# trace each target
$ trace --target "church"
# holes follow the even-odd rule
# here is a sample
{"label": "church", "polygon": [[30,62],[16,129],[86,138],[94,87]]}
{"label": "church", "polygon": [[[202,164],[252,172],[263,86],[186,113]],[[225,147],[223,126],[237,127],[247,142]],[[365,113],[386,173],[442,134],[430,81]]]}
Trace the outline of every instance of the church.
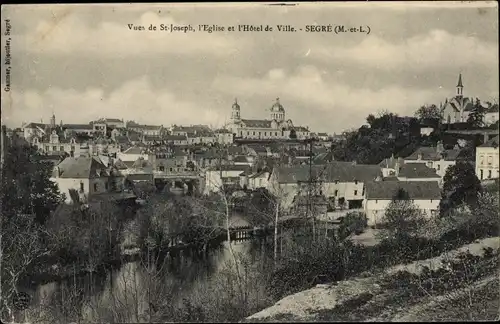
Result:
{"label": "church", "polygon": [[278,97],[275,102],[269,109],[269,119],[256,120],[254,119],[241,119],[241,109],[236,99],[232,106],[231,123],[228,128],[232,131],[236,138],[253,139],[288,139],[292,138],[303,139],[308,138],[310,133],[307,127],[294,126],[290,119],[286,120],[285,115],[285,110],[280,101]]}
{"label": "church", "polygon": [[469,114],[473,109],[474,103],[472,98],[468,98],[463,96],[463,91],[464,87],[462,81],[462,76],[463,75],[459,74],[458,82],[456,88],[456,95],[450,99],[446,99],[445,103],[441,108],[441,113],[443,120],[443,124],[447,124],[462,123],[467,121]]}

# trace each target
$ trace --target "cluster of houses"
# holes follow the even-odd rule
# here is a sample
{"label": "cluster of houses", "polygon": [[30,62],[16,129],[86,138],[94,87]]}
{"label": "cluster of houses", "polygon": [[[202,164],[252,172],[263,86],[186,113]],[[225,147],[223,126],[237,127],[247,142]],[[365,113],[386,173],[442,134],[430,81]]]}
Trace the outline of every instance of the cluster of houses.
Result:
{"label": "cluster of houses", "polygon": [[[421,147],[405,158],[388,157],[375,166],[335,161],[331,149],[338,137],[321,133],[314,134],[305,127],[294,126],[291,120],[285,119],[285,110],[277,98],[270,110],[270,119],[262,120],[242,119],[237,101],[232,106],[232,121],[229,127],[213,131],[206,125],[179,126],[143,125],[114,118],[104,118],[82,125],[57,123],[53,114],[49,124],[30,123],[12,131],[10,135],[23,139],[38,149],[55,166],[52,178],[66,196],[68,204],[76,200],[85,201],[126,192],[132,188],[131,184],[141,182],[156,184],[160,181],[178,182],[185,185],[195,180],[200,193],[207,194],[220,191],[221,187],[237,190],[253,190],[264,188],[280,198],[282,208],[291,213],[300,213],[305,204],[311,204],[311,184],[314,183],[314,204],[320,207],[325,218],[332,220],[344,214],[346,210],[364,210],[371,225],[377,223],[389,203],[393,200],[395,191],[403,188],[420,209],[431,215],[438,211],[441,195],[440,190],[446,170],[460,159],[461,147],[446,149],[441,142],[435,147]],[[480,180],[499,179],[499,139],[497,135],[476,148],[475,171]],[[460,75],[456,95],[442,107],[444,122],[462,122],[471,108],[471,100],[463,97],[463,83]],[[489,121],[498,121],[498,105],[489,106],[487,117]],[[316,139],[313,145],[304,140],[312,137]],[[246,138],[245,144],[236,140]],[[304,202],[306,193],[310,201]]]}

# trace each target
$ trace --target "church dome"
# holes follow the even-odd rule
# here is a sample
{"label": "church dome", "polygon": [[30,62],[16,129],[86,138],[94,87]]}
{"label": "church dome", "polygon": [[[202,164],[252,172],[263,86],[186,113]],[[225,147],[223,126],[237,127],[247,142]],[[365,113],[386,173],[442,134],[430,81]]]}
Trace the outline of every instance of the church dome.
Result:
{"label": "church dome", "polygon": [[232,106],[233,109],[235,109],[239,110],[240,108],[239,104],[237,103],[237,99],[235,99],[235,101]]}
{"label": "church dome", "polygon": [[273,112],[284,112],[284,108],[283,107],[280,103],[279,100],[279,98],[277,98],[275,103],[272,105],[271,110]]}

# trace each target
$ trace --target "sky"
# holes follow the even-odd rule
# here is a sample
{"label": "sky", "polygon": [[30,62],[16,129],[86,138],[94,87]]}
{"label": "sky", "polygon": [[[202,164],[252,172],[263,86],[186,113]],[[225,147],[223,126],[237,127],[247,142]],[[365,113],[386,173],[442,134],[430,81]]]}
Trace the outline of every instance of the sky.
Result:
{"label": "sky", "polygon": [[[437,104],[454,95],[458,74],[462,73],[465,96],[498,102],[498,8],[496,2],[452,3],[366,3],[303,3],[293,6],[271,6],[264,4],[212,4],[56,5],[18,5],[2,6],[2,58],[5,54],[5,18],[10,20],[11,83],[9,93],[4,90],[6,83],[5,66],[2,61],[2,123],[19,128],[23,122],[48,122],[53,112],[58,123],[87,123],[100,117],[117,118],[155,125],[179,125],[202,124],[219,127],[230,122],[231,107],[236,97],[241,108],[242,119],[267,119],[270,108],[278,97],[286,112],[286,117],[297,126],[308,126],[310,130],[332,134],[361,126],[370,113],[387,111],[410,116],[423,104]],[[369,28],[371,33],[308,33],[305,25],[325,25]],[[226,30],[216,32],[179,32],[159,31],[160,24],[181,26],[216,25]],[[242,24],[273,27],[273,32],[249,32],[227,31],[228,27]],[[297,32],[278,32],[278,24],[292,25]],[[145,31],[130,30],[129,24],[146,27]],[[146,30],[151,24],[158,26],[156,31]]]}

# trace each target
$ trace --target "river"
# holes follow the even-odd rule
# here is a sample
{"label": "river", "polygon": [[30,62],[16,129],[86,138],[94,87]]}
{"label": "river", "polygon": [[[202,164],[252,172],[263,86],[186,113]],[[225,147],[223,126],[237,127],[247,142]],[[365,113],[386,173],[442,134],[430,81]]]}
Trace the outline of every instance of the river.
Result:
{"label": "river", "polygon": [[[228,271],[227,265],[234,265],[234,260],[228,248],[228,243],[224,242],[221,247],[211,251],[204,257],[195,259],[188,257],[174,259],[166,258],[161,268],[149,265],[142,261],[129,262],[116,269],[99,274],[88,274],[24,289],[32,296],[31,305],[27,310],[16,316],[19,321],[55,323],[54,318],[66,323],[80,319],[86,322],[143,322],[152,320],[150,310],[160,308],[167,303],[175,308],[181,306],[185,298],[197,304],[204,303],[215,303],[225,298],[230,299],[234,290],[234,268]],[[273,253],[264,242],[254,241],[232,242],[233,252],[248,261],[247,271],[241,270],[249,286],[263,295],[265,290],[256,278],[260,276],[265,263],[267,252]],[[248,225],[242,215],[234,214],[230,223],[241,225]],[[155,318],[160,321],[173,321],[166,312],[164,316]]]}

